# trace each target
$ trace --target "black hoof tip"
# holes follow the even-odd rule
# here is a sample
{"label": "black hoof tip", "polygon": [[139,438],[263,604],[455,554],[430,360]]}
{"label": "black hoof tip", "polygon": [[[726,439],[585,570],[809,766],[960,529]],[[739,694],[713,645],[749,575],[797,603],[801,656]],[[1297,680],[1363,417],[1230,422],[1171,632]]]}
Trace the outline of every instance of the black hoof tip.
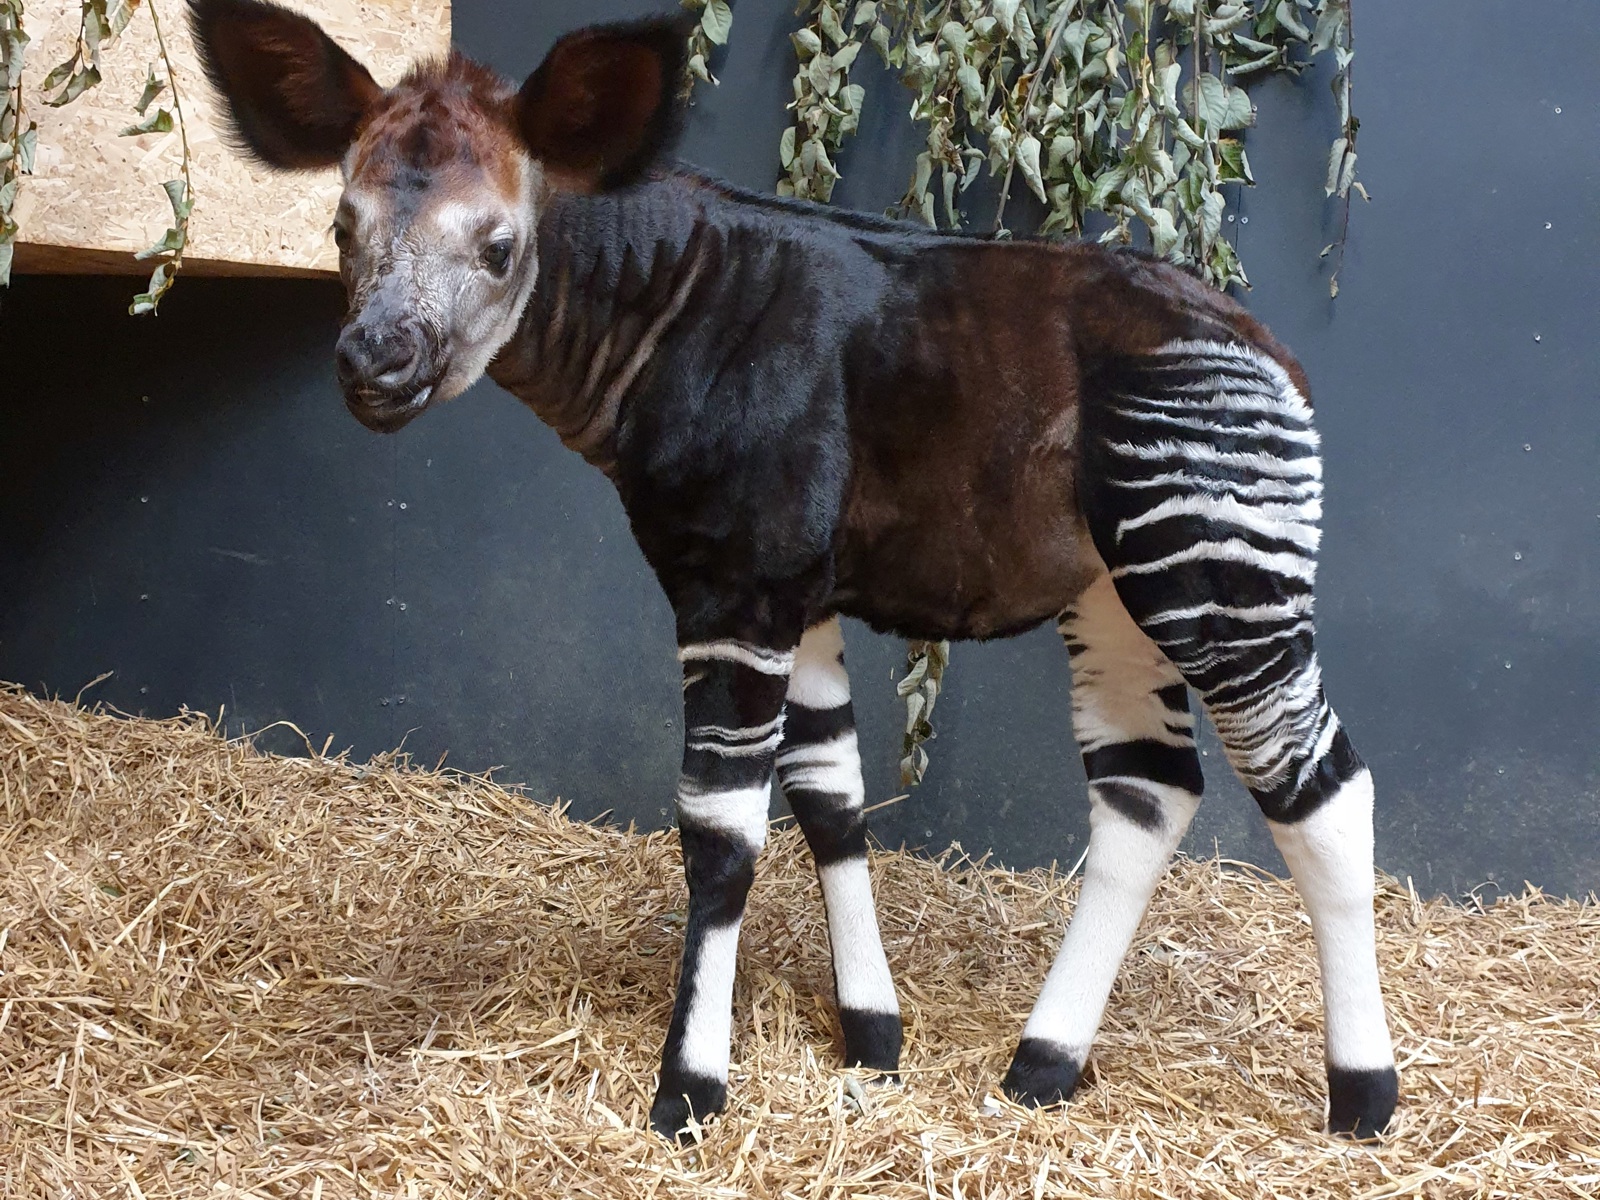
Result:
{"label": "black hoof tip", "polygon": [[1356,1070],[1329,1066],[1328,1073],[1330,1102],[1328,1132],[1360,1140],[1380,1137],[1387,1127],[1398,1101],[1398,1078],[1394,1067],[1365,1070]]}
{"label": "black hoof tip", "polygon": [[680,1145],[691,1141],[690,1118],[701,1123],[722,1110],[726,1101],[726,1085],[724,1081],[685,1073],[664,1071],[661,1084],[651,1109],[650,1122],[652,1129],[661,1136]]}
{"label": "black hoof tip", "polygon": [[839,1015],[845,1048],[844,1059],[847,1066],[877,1070],[890,1079],[896,1079],[903,1038],[902,1022],[898,1013],[880,1013],[861,1010],[841,1009]]}
{"label": "black hoof tip", "polygon": [[1057,1044],[1044,1039],[1022,1038],[1002,1085],[1007,1095],[1017,1103],[1031,1107],[1048,1107],[1063,1104],[1069,1099],[1079,1084],[1083,1068],[1082,1061]]}

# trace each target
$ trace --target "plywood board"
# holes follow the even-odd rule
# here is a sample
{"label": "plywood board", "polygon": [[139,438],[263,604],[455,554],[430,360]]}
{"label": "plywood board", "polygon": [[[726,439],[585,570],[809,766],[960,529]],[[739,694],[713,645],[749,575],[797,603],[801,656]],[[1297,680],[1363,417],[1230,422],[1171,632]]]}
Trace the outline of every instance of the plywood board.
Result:
{"label": "plywood board", "polygon": [[[135,262],[132,255],[160,239],[172,216],[161,183],[181,176],[178,131],[120,138],[119,131],[139,121],[134,109],[151,64],[160,62],[148,5],[154,2],[174,62],[188,129],[195,197],[185,269],[221,273],[324,274],[338,270],[329,227],[340,188],[337,171],[278,174],[249,162],[229,148],[218,129],[219,101],[201,74],[181,0],[145,0],[119,40],[102,50],[103,83],[61,109],[46,107],[37,86],[51,68],[70,56],[79,25],[80,0],[29,0],[26,17],[29,36],[27,114],[40,125],[35,175],[24,178],[16,207],[20,227],[15,267],[18,272],[148,271],[150,264]],[[413,60],[444,53],[450,40],[449,0],[291,0],[292,5],[316,19],[386,85],[395,82]]]}

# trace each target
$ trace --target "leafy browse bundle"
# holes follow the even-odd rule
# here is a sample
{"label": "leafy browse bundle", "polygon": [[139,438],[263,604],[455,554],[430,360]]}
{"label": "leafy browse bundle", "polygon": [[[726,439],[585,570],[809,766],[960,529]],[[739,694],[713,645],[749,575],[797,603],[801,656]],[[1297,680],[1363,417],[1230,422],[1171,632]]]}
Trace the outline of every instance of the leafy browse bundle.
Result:
{"label": "leafy browse bundle", "polygon": [[1326,190],[1346,201],[1355,183],[1357,122],[1350,112],[1351,29],[1349,0],[818,0],[804,4],[807,22],[793,37],[801,69],[794,78],[794,122],[781,139],[779,193],[827,201],[838,178],[837,152],[859,123],[865,92],[849,73],[866,42],[915,94],[910,114],[926,127],[926,148],[918,155],[901,210],[930,224],[962,225],[961,197],[985,169],[1002,177],[994,230],[1003,234],[1006,205],[1016,174],[1045,207],[1042,235],[1080,235],[1090,212],[1110,218],[1101,240],[1129,242],[1136,221],[1146,229],[1154,253],[1192,266],[1217,287],[1248,283],[1233,246],[1222,236],[1227,184],[1254,183],[1239,132],[1254,121],[1254,109],[1237,81],[1272,71],[1299,72],[1317,54],[1333,51],[1341,132],[1332,149]]}
{"label": "leafy browse bundle", "polygon": [[[145,291],[132,299],[131,314],[154,313],[182,264],[193,200],[188,141],[182,106],[154,0],[83,0],[78,33],[70,57],[52,69],[38,85],[49,107],[65,106],[101,82],[101,52],[126,29],[142,2],[148,9],[156,37],[162,75],[152,63],[135,110],[140,120],[120,131],[119,137],[179,131],[182,177],[162,184],[173,213],[172,222],[158,242],[135,256],[141,260],[158,259]],[[17,225],[11,213],[22,175],[32,172],[37,133],[35,123],[23,124],[23,66],[28,39],[22,27],[22,0],[0,0],[0,287],[8,285]],[[173,108],[151,104],[169,90]]]}
{"label": "leafy browse bundle", "polygon": [[23,27],[22,0],[0,0],[0,287],[9,281],[14,239],[18,228],[13,216],[13,207],[23,174],[31,173],[37,140],[36,125],[31,122],[24,124],[22,71],[28,39]]}

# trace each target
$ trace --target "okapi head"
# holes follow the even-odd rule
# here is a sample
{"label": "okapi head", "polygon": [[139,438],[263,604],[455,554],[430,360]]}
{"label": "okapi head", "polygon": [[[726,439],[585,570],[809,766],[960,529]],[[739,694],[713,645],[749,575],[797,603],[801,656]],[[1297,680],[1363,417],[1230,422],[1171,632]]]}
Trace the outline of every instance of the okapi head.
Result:
{"label": "okapi head", "polygon": [[452,398],[475,381],[514,332],[538,273],[536,230],[542,212],[558,192],[592,193],[623,186],[641,176],[672,138],[686,44],[681,21],[663,18],[579,30],[562,38],[520,89],[459,54],[415,69],[387,91],[310,19],[264,0],[191,0],[191,23],[206,72],[226,102],[237,144],[265,165],[284,170],[341,167],[345,185],[333,228],[350,303],[337,347],[337,374],[350,411],[369,429],[392,433],[438,401]]}

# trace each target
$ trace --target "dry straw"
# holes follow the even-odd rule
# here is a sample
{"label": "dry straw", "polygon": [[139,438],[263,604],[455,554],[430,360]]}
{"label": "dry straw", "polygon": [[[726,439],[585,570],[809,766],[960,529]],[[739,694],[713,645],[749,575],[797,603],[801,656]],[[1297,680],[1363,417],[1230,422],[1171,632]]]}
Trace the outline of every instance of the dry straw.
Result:
{"label": "dry straw", "polygon": [[201,719],[129,720],[0,689],[0,1190],[9,1197],[413,1196],[906,1198],[1451,1196],[1594,1197],[1600,1188],[1600,908],[1529,893],[1482,909],[1423,899],[1392,881],[1379,894],[1379,936],[1402,1067],[1403,1109],[1383,1146],[1357,1146],[1323,1136],[1318,999],[1310,934],[1290,887],[1235,863],[1180,862],[1162,886],[1112,999],[1094,1063],[1099,1078],[1064,1112],[1028,1113],[994,1101],[996,1083],[1056,944],[1076,888],[1058,875],[998,871],[951,851],[939,863],[885,852],[872,865],[909,1030],[903,1086],[880,1088],[840,1070],[818,891],[795,832],[776,829],[752,901],[737,999],[731,1109],[687,1149],[671,1149],[643,1128],[681,937],[684,890],[675,839],[592,827],[481,780],[409,769],[404,763],[274,758],[222,739]]}

